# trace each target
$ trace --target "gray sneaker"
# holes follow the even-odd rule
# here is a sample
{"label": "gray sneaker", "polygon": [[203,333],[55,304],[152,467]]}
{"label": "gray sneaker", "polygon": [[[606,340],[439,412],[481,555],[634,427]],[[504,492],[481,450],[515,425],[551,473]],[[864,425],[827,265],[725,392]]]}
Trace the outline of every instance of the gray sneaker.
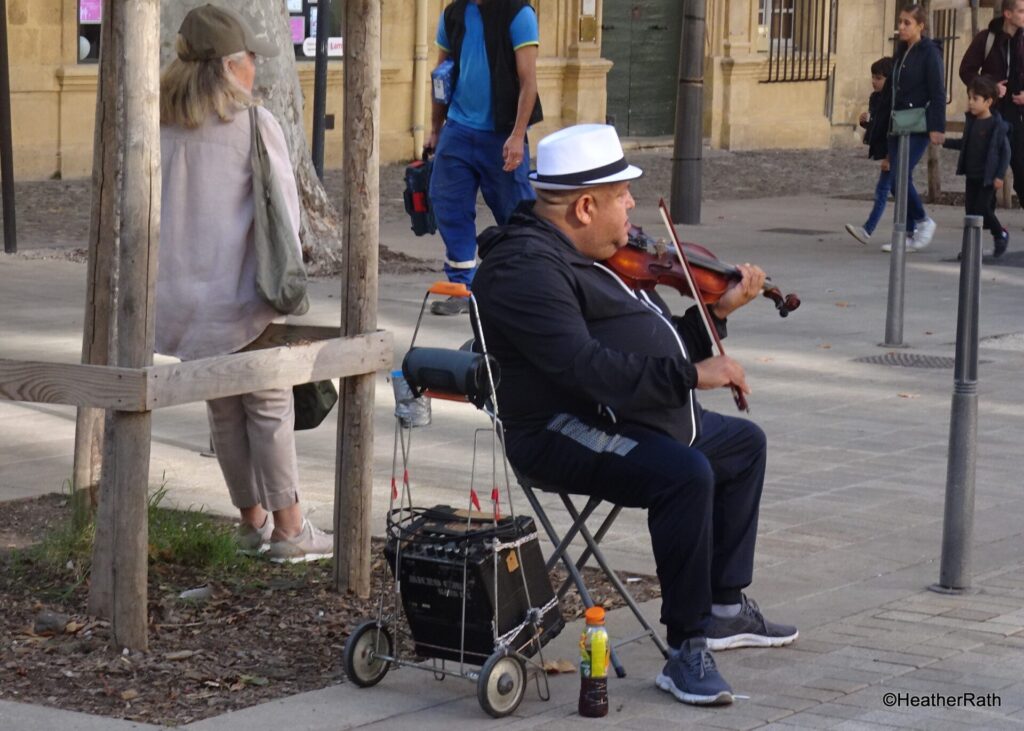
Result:
{"label": "gray sneaker", "polygon": [[735,617],[719,617],[712,615],[707,625],[707,644],[709,648],[717,651],[745,647],[777,647],[789,644],[798,638],[797,627],[769,622],[763,616],[756,603],[741,594],[741,610]]}
{"label": "gray sneaker", "polygon": [[451,296],[446,300],[432,302],[430,309],[431,313],[435,315],[448,316],[454,316],[462,314],[468,314],[470,307],[468,298]]}
{"label": "gray sneaker", "polygon": [[332,557],[334,544],[332,536],[317,529],[304,517],[301,532],[294,537],[276,541],[271,541],[268,555],[271,561],[277,563],[296,563],[313,561]]}
{"label": "gray sneaker", "polygon": [[267,514],[264,525],[258,528],[246,523],[242,523],[238,526],[235,539],[238,553],[249,556],[257,556],[269,550],[271,534],[274,526],[270,514]]}
{"label": "gray sneaker", "polygon": [[694,705],[724,705],[733,703],[732,689],[719,673],[704,638],[696,637],[685,641],[679,651],[670,658],[656,679],[657,688],[670,693],[681,702]]}

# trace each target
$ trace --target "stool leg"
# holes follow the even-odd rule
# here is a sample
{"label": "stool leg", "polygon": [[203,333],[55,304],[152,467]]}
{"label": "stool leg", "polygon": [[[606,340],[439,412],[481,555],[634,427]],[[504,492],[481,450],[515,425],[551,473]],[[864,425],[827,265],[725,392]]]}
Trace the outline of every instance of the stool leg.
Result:
{"label": "stool leg", "polygon": [[[557,532],[548,518],[532,489],[522,486],[529,502],[537,517],[555,548],[547,567],[549,571],[558,560],[563,563],[572,581],[575,585],[583,603],[587,609],[596,605],[587,589],[581,573],[576,564],[567,552],[568,543],[579,529],[575,520],[573,527],[567,535],[568,541],[564,539],[560,540]],[[610,651],[610,661],[618,678],[626,678],[626,671],[614,647]],[[589,516],[601,501],[596,498],[591,498],[592,506],[588,503],[584,510],[584,515]],[[568,579],[557,595],[560,600],[569,586]],[[574,505],[572,512],[576,513]]]}

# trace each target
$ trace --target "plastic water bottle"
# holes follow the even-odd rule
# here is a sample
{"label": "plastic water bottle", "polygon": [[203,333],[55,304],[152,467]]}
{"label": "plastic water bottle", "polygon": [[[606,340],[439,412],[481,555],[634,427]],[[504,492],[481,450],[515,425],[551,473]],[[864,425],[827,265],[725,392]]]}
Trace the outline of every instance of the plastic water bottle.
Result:
{"label": "plastic water bottle", "polygon": [[610,654],[609,637],[604,625],[605,611],[603,607],[596,606],[588,609],[585,614],[586,627],[580,638],[581,663],[580,668],[581,684],[578,708],[579,715],[586,717],[602,717],[608,714],[607,676]]}
{"label": "plastic water bottle", "polygon": [[394,414],[400,419],[402,426],[408,428],[426,426],[431,423],[431,405],[429,396],[423,395],[417,398],[413,393],[401,370],[393,370],[390,377],[393,387],[396,405]]}

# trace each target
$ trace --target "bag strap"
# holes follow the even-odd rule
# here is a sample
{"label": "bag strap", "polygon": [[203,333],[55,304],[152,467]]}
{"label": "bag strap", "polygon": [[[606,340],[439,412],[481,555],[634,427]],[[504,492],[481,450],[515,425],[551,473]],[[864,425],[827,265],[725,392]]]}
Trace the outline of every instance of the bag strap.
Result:
{"label": "bag strap", "polygon": [[995,39],[995,34],[991,30],[987,30],[987,36],[985,46],[985,51],[983,59],[983,64],[985,60],[986,61],[992,50],[994,45]]}

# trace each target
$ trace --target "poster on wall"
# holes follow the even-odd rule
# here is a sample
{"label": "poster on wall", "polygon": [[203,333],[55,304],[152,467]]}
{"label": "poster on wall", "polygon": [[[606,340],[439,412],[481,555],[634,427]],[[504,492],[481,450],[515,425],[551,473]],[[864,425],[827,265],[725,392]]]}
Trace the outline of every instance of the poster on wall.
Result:
{"label": "poster on wall", "polygon": [[102,0],[80,0],[79,5],[79,22],[83,24],[97,24],[101,23],[102,9]]}
{"label": "poster on wall", "polygon": [[302,0],[287,0],[287,8],[288,12],[294,14],[298,13],[302,13],[303,9],[303,4]]}
{"label": "poster on wall", "polygon": [[300,16],[298,17],[291,17],[289,18],[292,40],[293,44],[302,44],[305,37],[305,19]]}

